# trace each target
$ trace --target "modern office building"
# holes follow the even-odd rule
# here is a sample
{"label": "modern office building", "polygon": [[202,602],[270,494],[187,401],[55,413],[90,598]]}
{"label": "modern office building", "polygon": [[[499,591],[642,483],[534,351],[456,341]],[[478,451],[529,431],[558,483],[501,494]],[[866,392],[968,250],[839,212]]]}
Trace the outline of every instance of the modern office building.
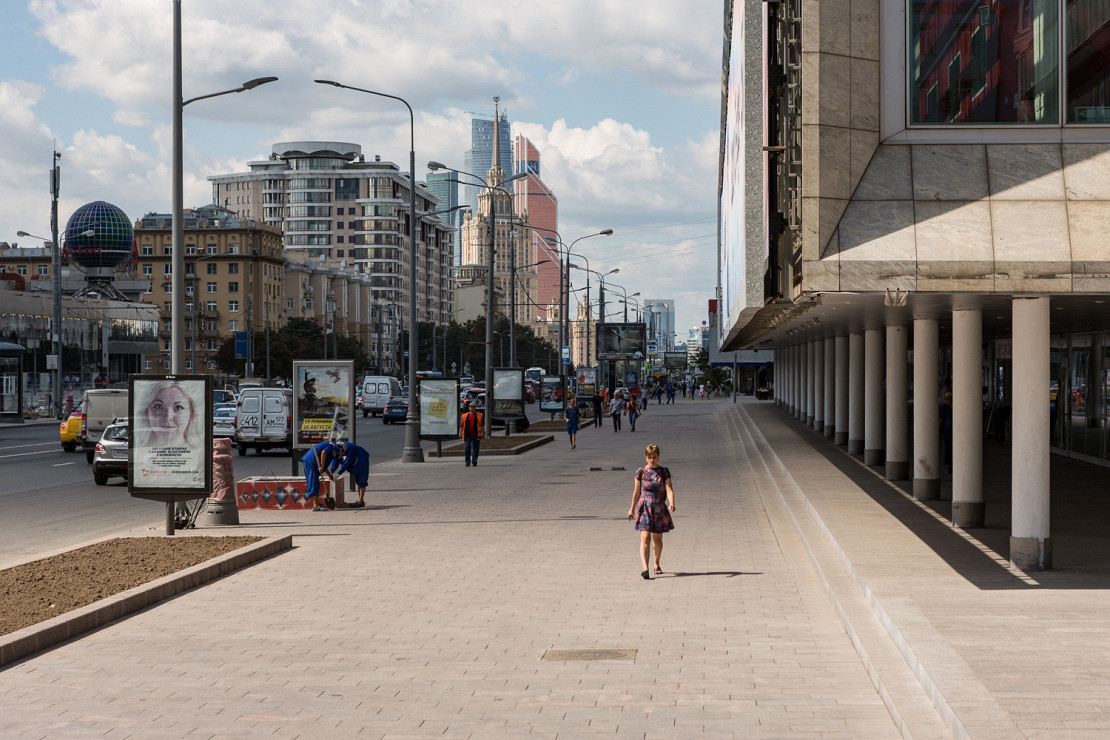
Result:
{"label": "modern office building", "polygon": [[[503,165],[511,165],[512,160],[510,125],[506,115],[498,112],[496,108],[497,103],[495,98],[495,114],[493,119],[471,118],[471,148],[465,152],[463,158],[465,171],[481,176],[492,168],[494,160],[493,152],[497,148],[498,160]],[[468,206],[471,214],[477,214],[479,195],[484,188],[477,183],[472,185],[464,185],[461,202]],[[505,187],[513,192],[514,182]],[[505,177],[511,177],[514,172],[506,172]],[[465,175],[460,179],[467,180]]]}
{"label": "modern office building", "polygon": [[658,352],[673,351],[675,342],[675,299],[651,298],[643,298],[642,303],[642,319],[646,326],[647,336],[648,341],[656,343]]}
{"label": "modern office building", "polygon": [[[340,142],[303,141],[276,143],[268,160],[249,162],[250,172],[208,177],[213,184],[213,202],[233,211],[239,217],[280,227],[284,252],[300,252],[299,260],[345,260],[354,270],[370,277],[374,303],[400,305],[403,321],[407,322],[409,301],[410,177],[395,164],[377,157],[368,162],[357,144]],[[433,214],[442,207],[427,186],[416,182],[417,240],[417,319],[442,325],[449,321],[453,310],[453,283],[452,226]]]}
{"label": "modern office building", "polygon": [[518,323],[526,323],[528,316],[521,314],[520,306],[533,306],[536,301],[536,273],[530,257],[532,241],[531,228],[523,215],[515,213],[513,197],[504,184],[506,176],[501,166],[499,136],[495,129],[492,150],[496,155],[486,177],[489,186],[480,193],[474,215],[466,214],[461,228],[463,247],[463,263],[461,269],[473,273],[479,268],[488,269],[489,250],[491,246],[489,223],[493,220],[493,233],[492,244],[494,252],[493,276],[496,295],[503,294],[506,301],[495,302],[494,312],[507,317],[511,314],[508,302],[513,292],[510,282],[515,272],[515,300],[518,307],[514,314]]}
{"label": "modern office building", "polygon": [[[974,0],[854,0],[846,2],[727,0],[722,112],[720,233],[721,349],[774,350],[776,402],[895,480],[911,480],[915,498],[938,499],[946,466],[951,462],[951,504],[942,510],[956,528],[978,528],[993,520],[1009,527],[1008,561],[1019,570],[1051,568],[1050,455],[1054,453],[1107,464],[1110,454],[1110,312],[1110,93],[1110,4],[1101,0],[992,1]],[[1013,450],[1010,471],[983,470],[984,421]],[[983,499],[983,475],[1000,475],[1011,481],[1011,498],[994,504]],[[947,391],[951,393],[952,437],[944,446],[937,420]],[[1009,509],[988,518],[991,505]]]}
{"label": "modern office building", "polygon": [[461,226],[463,215],[462,209],[453,211],[449,210],[460,206],[459,195],[459,183],[455,181],[459,178],[459,173],[452,171],[427,172],[425,177],[428,189],[437,202],[437,211],[450,211],[439,216],[452,230],[452,249],[454,265],[456,269],[461,263],[461,234],[459,230]]}
{"label": "modern office building", "polygon": [[534,144],[521,134],[514,139],[513,151],[516,172],[528,172],[528,177],[514,182],[514,196],[516,212],[524,216],[532,228],[532,243],[528,252],[528,263],[547,262],[536,265],[537,293],[535,302],[522,307],[517,313],[528,317],[529,324],[556,323],[560,317],[551,314],[552,303],[559,305],[561,268],[560,249],[558,242],[558,199],[541,179],[540,155]]}

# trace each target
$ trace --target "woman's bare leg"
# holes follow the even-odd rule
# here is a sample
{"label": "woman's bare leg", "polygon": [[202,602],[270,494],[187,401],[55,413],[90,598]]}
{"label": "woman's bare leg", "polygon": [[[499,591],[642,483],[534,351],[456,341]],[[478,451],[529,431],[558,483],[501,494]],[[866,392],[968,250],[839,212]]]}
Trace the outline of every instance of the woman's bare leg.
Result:
{"label": "woman's bare leg", "polygon": [[641,532],[640,554],[643,571],[647,571],[649,567],[648,563],[649,551],[651,539],[651,533],[647,532]]}
{"label": "woman's bare leg", "polygon": [[[651,533],[654,546],[654,565],[657,572],[660,568],[660,559],[662,548],[662,533]],[[646,559],[645,561],[645,568],[646,566]]]}

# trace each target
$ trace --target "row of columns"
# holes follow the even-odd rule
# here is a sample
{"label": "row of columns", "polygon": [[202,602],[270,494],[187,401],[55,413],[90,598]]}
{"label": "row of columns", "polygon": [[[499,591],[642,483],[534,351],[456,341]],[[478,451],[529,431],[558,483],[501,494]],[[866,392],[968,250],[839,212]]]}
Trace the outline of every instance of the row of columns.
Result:
{"label": "row of columns", "polygon": [[[899,321],[775,349],[776,403],[804,423],[872,466],[883,466],[888,480],[912,480],[913,497],[920,500],[939,499],[943,459],[939,389],[939,326],[935,314],[912,318],[912,385],[909,379],[911,326]],[[1050,412],[1049,297],[1013,297],[1012,517],[1009,560],[1017,569],[1036,570],[1052,567],[1049,519]],[[952,524],[961,528],[983,527],[985,519],[982,479],[982,315],[978,306],[957,307],[952,310]],[[908,411],[912,386],[913,441],[911,450]]]}

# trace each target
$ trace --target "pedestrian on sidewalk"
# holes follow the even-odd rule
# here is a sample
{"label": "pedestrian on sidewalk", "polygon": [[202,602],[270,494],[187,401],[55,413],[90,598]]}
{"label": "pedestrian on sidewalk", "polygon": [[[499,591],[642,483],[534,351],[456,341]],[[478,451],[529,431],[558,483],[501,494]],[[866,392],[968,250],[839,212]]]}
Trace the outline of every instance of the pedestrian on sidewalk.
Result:
{"label": "pedestrian on sidewalk", "polygon": [[593,408],[594,424],[595,427],[602,427],[602,419],[603,399],[600,390],[595,390],[595,391],[591,399]]}
{"label": "pedestrian on sidewalk", "polygon": [[310,448],[301,459],[302,467],[306,480],[306,486],[305,501],[314,500],[314,506],[312,510],[316,512],[334,509],[336,504],[334,498],[327,497],[321,502],[319,497],[320,479],[321,474],[326,474],[334,481],[334,477],[328,471],[329,465],[336,455],[335,444],[324,440]]}
{"label": "pedestrian on sidewalk", "polygon": [[621,392],[619,390],[615,392],[612,400],[609,404],[609,411],[613,424],[614,432],[619,432],[621,429],[621,415],[625,412],[626,405]]}
{"label": "pedestrian on sidewalk", "polygon": [[364,498],[368,482],[370,463],[370,456],[368,451],[360,446],[351,442],[338,442],[337,447],[337,453],[331,467],[335,476],[341,475],[345,472],[349,472],[349,476],[353,486],[357,486],[358,492],[358,500],[347,505],[351,508],[365,508]]}
{"label": "pedestrian on sidewalk", "polygon": [[476,410],[474,402],[470,400],[467,404],[467,411],[463,415],[460,421],[459,437],[464,440],[464,448],[465,466],[476,466],[480,448],[480,442],[484,434],[483,415]]}
{"label": "pedestrian on sidewalk", "polygon": [[629,401],[626,407],[626,411],[629,419],[631,432],[636,432],[636,420],[640,413],[640,408],[634,395]]}
{"label": "pedestrian on sidewalk", "polygon": [[573,398],[569,398],[563,415],[572,450],[576,448],[576,436],[579,425],[580,412]]}
{"label": "pedestrian on sidewalk", "polygon": [[650,579],[648,567],[650,551],[654,546],[654,574],[662,574],[660,562],[663,533],[675,529],[671,513],[675,511],[675,498],[671,474],[668,468],[659,465],[660,449],[657,444],[649,444],[644,451],[646,464],[637,470],[632,504],[628,513],[628,518],[635,521],[635,529],[641,533],[640,558],[643,569],[640,576],[644,579]]}

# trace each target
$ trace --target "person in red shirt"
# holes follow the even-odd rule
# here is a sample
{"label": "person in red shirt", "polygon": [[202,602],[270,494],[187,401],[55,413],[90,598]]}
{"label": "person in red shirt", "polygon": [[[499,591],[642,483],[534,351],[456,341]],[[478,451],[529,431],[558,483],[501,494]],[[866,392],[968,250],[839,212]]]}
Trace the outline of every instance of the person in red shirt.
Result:
{"label": "person in red shirt", "polygon": [[480,441],[483,435],[483,415],[475,409],[474,401],[469,401],[467,405],[467,411],[462,416],[460,422],[459,437],[464,440],[464,446],[465,466],[476,466],[480,448]]}

